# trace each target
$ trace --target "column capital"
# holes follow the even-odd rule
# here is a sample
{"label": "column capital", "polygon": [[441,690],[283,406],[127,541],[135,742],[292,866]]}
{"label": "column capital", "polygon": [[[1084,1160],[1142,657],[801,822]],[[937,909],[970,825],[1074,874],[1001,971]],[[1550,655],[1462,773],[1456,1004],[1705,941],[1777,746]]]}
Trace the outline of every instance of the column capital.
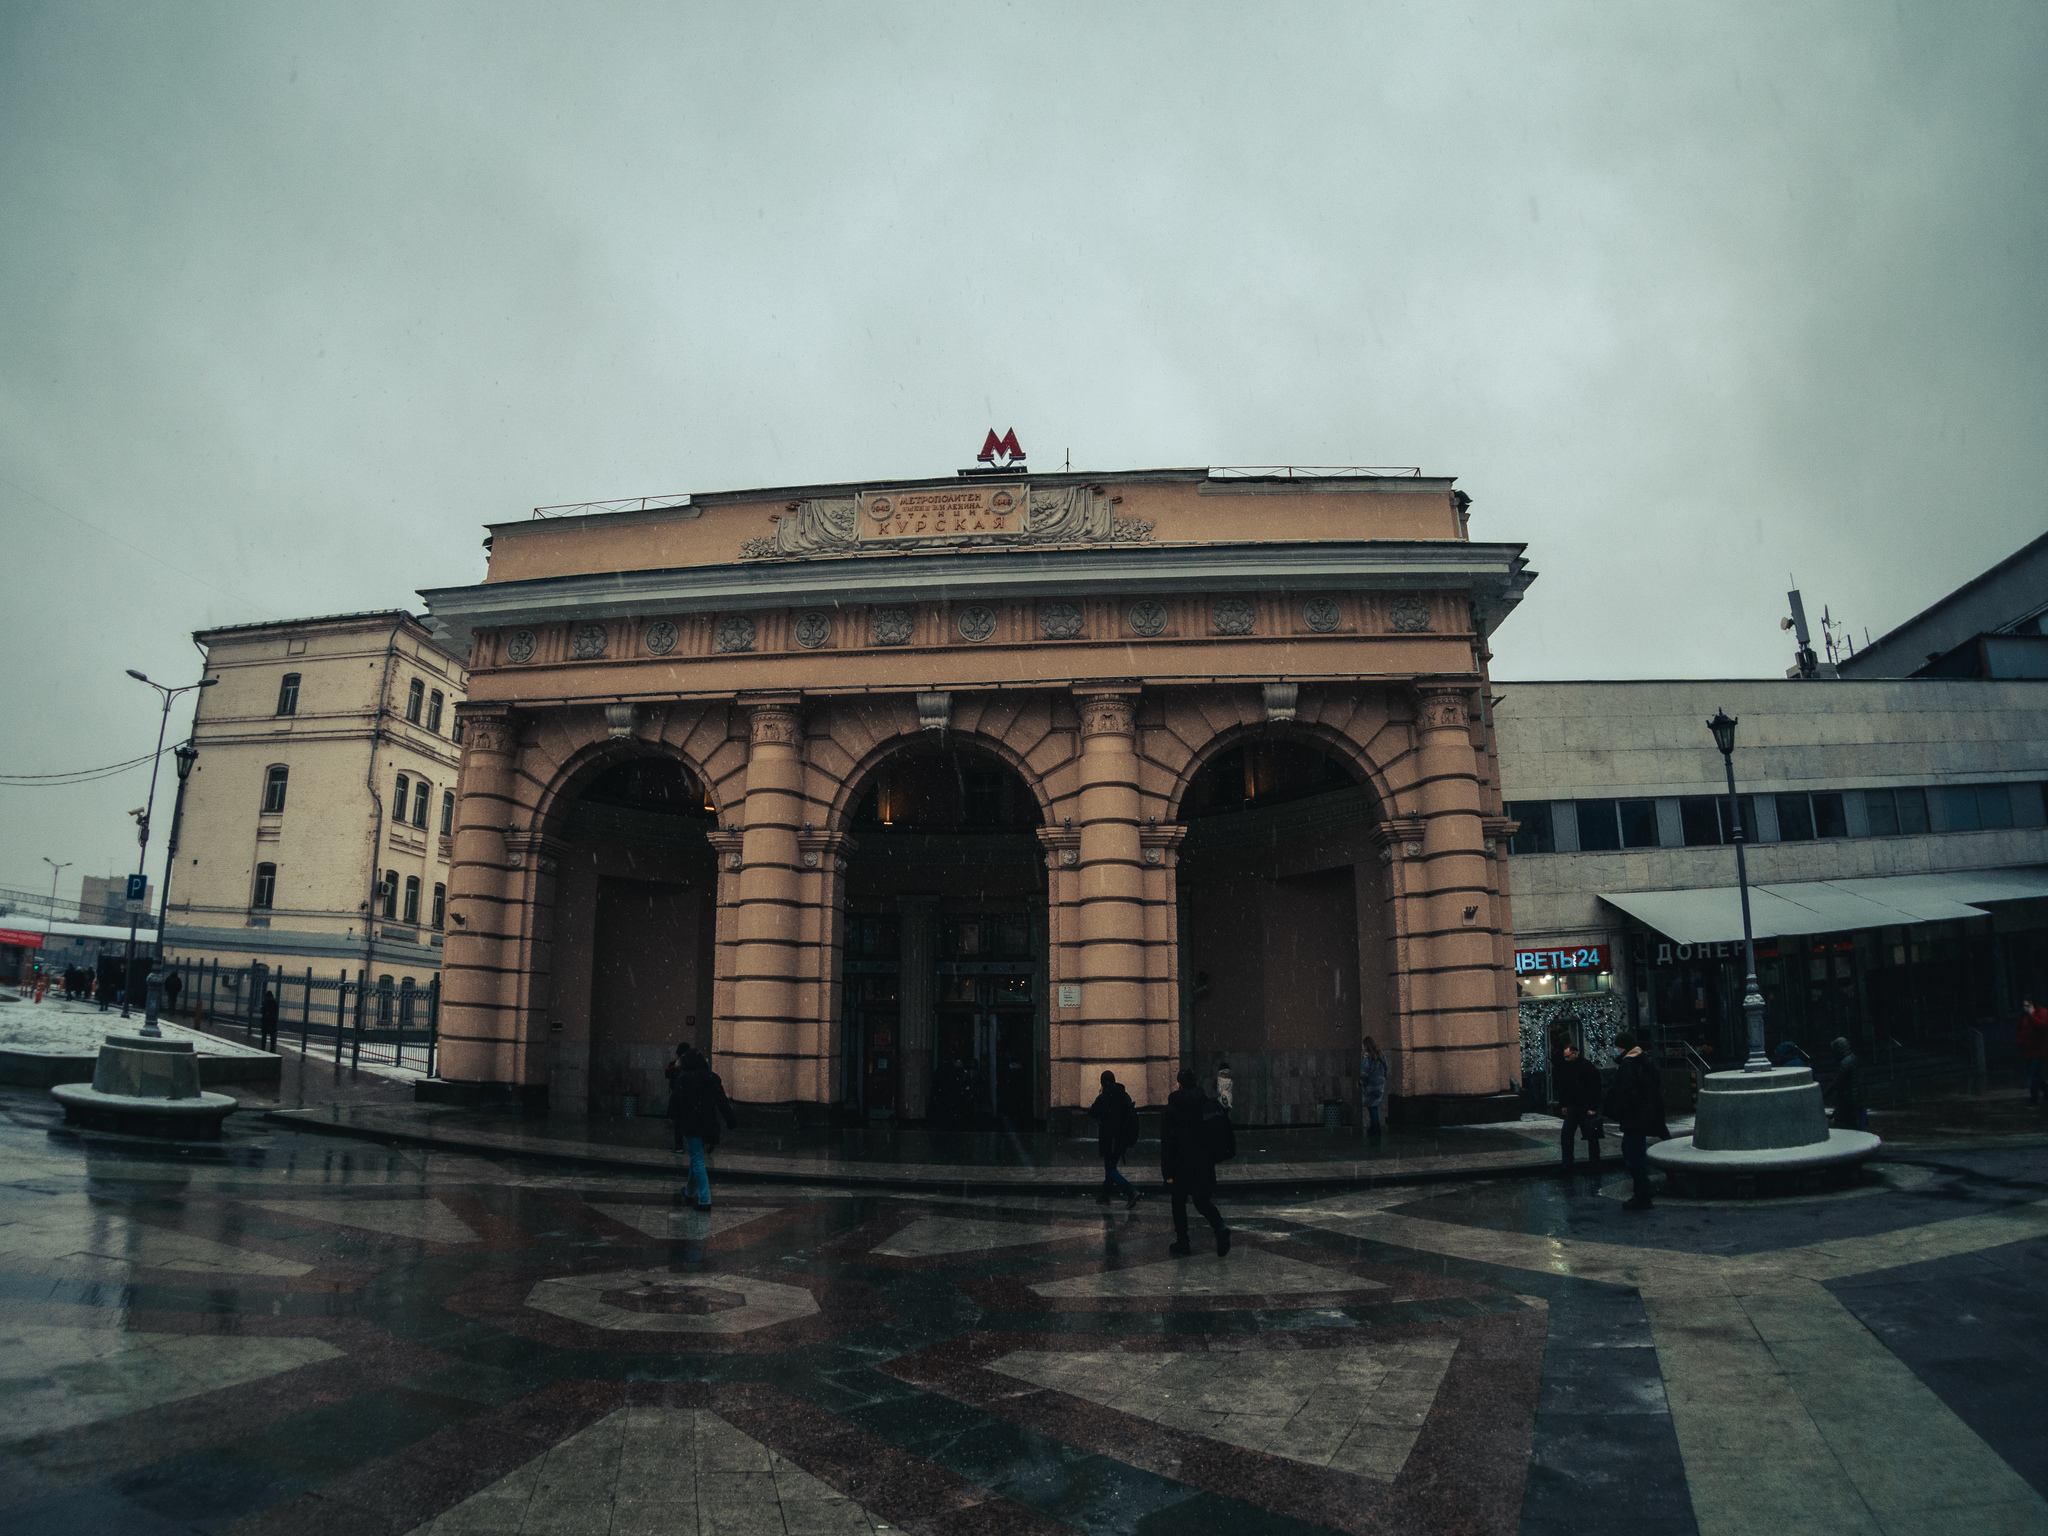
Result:
{"label": "column capital", "polygon": [[1442,686],[1418,685],[1417,727],[1423,731],[1469,728],[1470,686]]}
{"label": "column capital", "polygon": [[808,870],[823,868],[836,871],[844,871],[847,861],[846,856],[858,848],[858,841],[852,834],[842,831],[820,831],[806,830],[798,835],[799,861],[802,867]]}
{"label": "column capital", "polygon": [[466,751],[493,753],[510,753],[515,747],[520,715],[510,703],[495,701],[464,701],[455,706],[456,717],[463,723],[463,746]]}
{"label": "column capital", "polygon": [[749,725],[749,739],[752,746],[777,745],[794,747],[800,739],[802,694],[798,692],[744,693],[735,696],[735,705],[747,713]]}
{"label": "column capital", "polygon": [[1073,692],[1080,707],[1082,737],[1112,735],[1131,736],[1133,728],[1135,702],[1142,688],[1136,684],[1100,685],[1102,684],[1074,685]]}

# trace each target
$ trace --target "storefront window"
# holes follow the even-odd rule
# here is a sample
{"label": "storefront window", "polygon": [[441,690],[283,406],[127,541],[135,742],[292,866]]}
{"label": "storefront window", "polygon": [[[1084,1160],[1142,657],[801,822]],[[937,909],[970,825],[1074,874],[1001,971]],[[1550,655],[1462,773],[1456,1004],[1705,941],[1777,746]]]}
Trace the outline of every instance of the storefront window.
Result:
{"label": "storefront window", "polygon": [[1554,852],[1555,843],[1552,807],[1549,801],[1508,802],[1505,808],[1506,816],[1520,824],[1509,846],[1510,856]]}

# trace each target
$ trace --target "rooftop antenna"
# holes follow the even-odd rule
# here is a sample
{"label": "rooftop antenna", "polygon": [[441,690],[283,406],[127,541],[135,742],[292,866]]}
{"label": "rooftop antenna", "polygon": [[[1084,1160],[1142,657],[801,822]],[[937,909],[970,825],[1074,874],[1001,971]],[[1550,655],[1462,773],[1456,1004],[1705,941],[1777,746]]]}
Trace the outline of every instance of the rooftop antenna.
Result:
{"label": "rooftop antenna", "polygon": [[1787,670],[1786,676],[1807,679],[1818,677],[1819,660],[1813,649],[1800,591],[1795,586],[1786,594],[1792,611],[1790,617],[1781,619],[1781,630],[1794,630],[1797,646],[1795,667]]}

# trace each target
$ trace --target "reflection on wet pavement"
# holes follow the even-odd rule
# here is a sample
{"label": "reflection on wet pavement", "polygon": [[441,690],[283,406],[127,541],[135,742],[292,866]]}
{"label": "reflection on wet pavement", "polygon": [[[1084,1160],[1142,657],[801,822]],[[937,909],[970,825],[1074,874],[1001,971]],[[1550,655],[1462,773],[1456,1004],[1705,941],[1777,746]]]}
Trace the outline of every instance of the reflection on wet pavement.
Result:
{"label": "reflection on wet pavement", "polygon": [[[34,1094],[0,1094],[0,1434],[0,1519],[9,1531],[419,1532],[1254,1531],[2048,1531],[2048,1459],[2029,1450],[2032,1382],[2048,1361],[2035,1284],[2048,1248],[2048,1194],[2029,1149],[1953,1150],[1890,1163],[1863,1189],[1770,1204],[1664,1202],[1644,1216],[1587,1184],[1527,1178],[1224,1197],[1239,1239],[1230,1256],[1170,1257],[1164,1203],[1130,1213],[1027,1182],[982,1196],[852,1190],[832,1182],[745,1184],[722,1156],[719,1207],[695,1211],[677,1177],[322,1137],[275,1124],[235,1125],[221,1147],[190,1151],[66,1131]],[[1968,1293],[1973,1325],[1946,1299]]]}

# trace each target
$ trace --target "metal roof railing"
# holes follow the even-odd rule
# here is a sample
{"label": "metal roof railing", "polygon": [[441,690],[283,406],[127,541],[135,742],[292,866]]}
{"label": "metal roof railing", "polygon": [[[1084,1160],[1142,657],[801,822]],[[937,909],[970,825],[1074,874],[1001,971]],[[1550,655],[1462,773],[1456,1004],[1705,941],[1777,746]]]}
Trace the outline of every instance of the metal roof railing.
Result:
{"label": "metal roof railing", "polygon": [[689,493],[667,494],[534,508],[532,514],[533,519],[649,510],[656,507],[666,508],[687,505],[690,499]]}
{"label": "metal roof railing", "polygon": [[1213,478],[1328,478],[1339,477],[1420,478],[1423,471],[1417,466],[1268,465],[1264,466],[1209,466],[1208,473]]}

